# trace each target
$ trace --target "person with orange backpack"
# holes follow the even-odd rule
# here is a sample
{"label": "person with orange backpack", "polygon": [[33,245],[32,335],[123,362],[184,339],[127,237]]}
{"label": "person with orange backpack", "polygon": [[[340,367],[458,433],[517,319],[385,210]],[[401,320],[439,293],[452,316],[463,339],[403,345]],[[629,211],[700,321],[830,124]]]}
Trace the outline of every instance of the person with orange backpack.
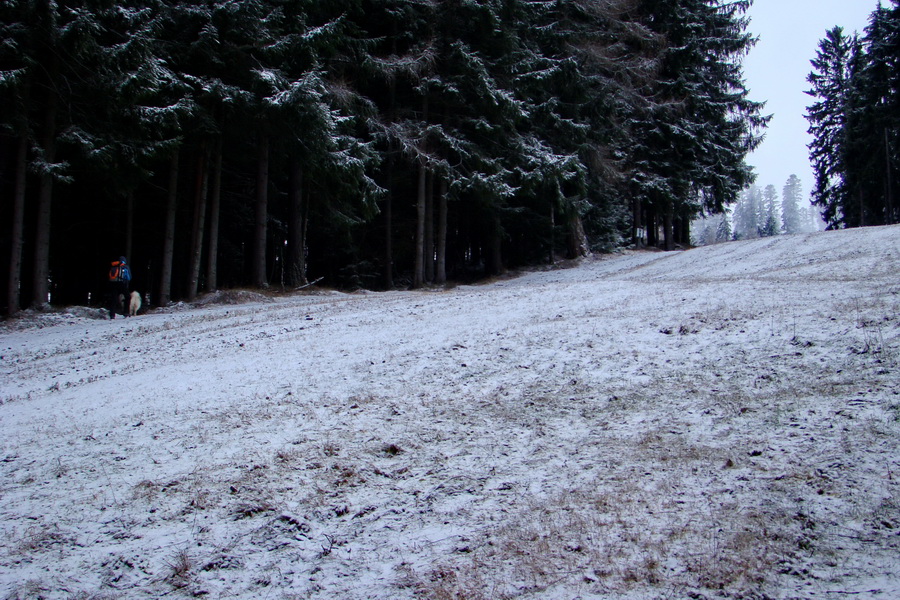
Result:
{"label": "person with orange backpack", "polygon": [[110,319],[114,319],[117,312],[127,317],[126,307],[126,303],[129,293],[128,291],[131,278],[131,272],[124,256],[112,262],[109,272],[109,311]]}

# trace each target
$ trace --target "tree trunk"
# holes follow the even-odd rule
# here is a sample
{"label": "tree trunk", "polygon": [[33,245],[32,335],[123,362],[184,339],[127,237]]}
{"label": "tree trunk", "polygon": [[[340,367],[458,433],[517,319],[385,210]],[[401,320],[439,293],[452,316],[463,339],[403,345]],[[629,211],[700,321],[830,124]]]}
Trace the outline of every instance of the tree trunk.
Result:
{"label": "tree trunk", "polygon": [[581,218],[576,210],[570,208],[568,220],[568,248],[569,258],[587,257],[590,253],[590,244],[587,238]]}
{"label": "tree trunk", "polygon": [[643,234],[642,207],[640,197],[634,196],[632,204],[632,242],[635,247],[643,247],[645,243]]}
{"label": "tree trunk", "polygon": [[187,300],[192,301],[197,297],[199,286],[199,280],[207,204],[209,176],[208,161],[208,150],[201,145],[198,158],[197,171],[195,175],[195,194],[188,281]]}
{"label": "tree trunk", "polygon": [[[50,172],[45,171],[40,178],[37,213],[37,223],[34,253],[32,306],[41,308],[49,303],[49,266],[51,223],[51,209],[53,189],[53,177]],[[48,167],[53,164],[55,159],[56,141],[57,99],[51,91],[45,115],[43,141],[44,160]]]}
{"label": "tree trunk", "polygon": [[170,168],[167,199],[163,251],[160,277],[158,302],[160,306],[166,306],[171,298],[172,267],[174,254],[174,244],[177,207],[179,167],[179,151],[177,147],[173,152],[170,161]]}
{"label": "tree trunk", "polygon": [[424,238],[424,278],[426,282],[430,283],[434,282],[435,276],[434,228],[434,174],[430,170],[427,174],[426,189],[425,221]]}
{"label": "tree trunk", "polygon": [[18,312],[20,304],[20,294],[24,233],[24,211],[25,203],[28,139],[22,128],[15,159],[15,178],[10,239],[10,253],[7,296],[7,313],[10,317]]}
{"label": "tree trunk", "polygon": [[448,185],[445,178],[441,178],[438,202],[437,230],[436,235],[436,265],[435,282],[438,284],[445,284],[447,280],[446,267],[448,222],[447,223],[448,211],[447,199],[448,189]]}
{"label": "tree trunk", "polygon": [[416,220],[414,272],[413,281],[413,287],[418,288],[422,287],[424,280],[424,238],[425,226],[426,182],[427,178],[426,167],[422,158],[419,165]]}
{"label": "tree trunk", "polygon": [[671,251],[675,249],[674,240],[674,204],[671,200],[667,201],[663,217],[664,219],[664,246],[666,251]]}
{"label": "tree trunk", "polygon": [[[424,282],[425,270],[424,263],[425,241],[426,198],[427,188],[427,170],[425,154],[426,142],[423,138],[421,151],[422,155],[419,159],[419,173],[417,199],[414,272],[413,281],[413,288],[420,288]],[[428,98],[426,94],[422,100],[422,108],[423,114],[422,119],[423,125],[427,125],[428,119]]]}
{"label": "tree trunk", "polygon": [[211,180],[209,195],[209,221],[206,281],[206,290],[211,291],[217,290],[217,267],[219,232],[221,196],[222,153],[222,141],[221,136],[216,141],[213,152]]}
{"label": "tree trunk", "polygon": [[658,225],[655,207],[651,205],[646,207],[643,212],[645,229],[647,242],[647,246],[653,248],[658,247],[659,242],[658,229]]}
{"label": "tree trunk", "polygon": [[553,265],[555,258],[554,254],[555,248],[556,219],[555,202],[551,202],[550,205],[549,224],[550,228],[549,233],[549,241],[548,264]]}
{"label": "tree trunk", "polygon": [[893,201],[891,166],[889,137],[887,128],[884,128],[884,134],[886,167],[885,178],[886,194],[885,192],[886,206],[886,224],[893,224],[895,220]]}
{"label": "tree trunk", "polygon": [[302,167],[299,160],[293,159],[290,164],[288,233],[287,248],[288,254],[286,264],[288,285],[294,287],[306,284],[305,237],[305,214],[303,198],[303,176]]}
{"label": "tree trunk", "polygon": [[392,237],[392,211],[393,177],[392,173],[393,167],[393,158],[388,157],[388,190],[385,198],[384,213],[385,244],[384,249],[384,285],[387,290],[393,288],[393,260]]}
{"label": "tree trunk", "polygon": [[254,286],[262,288],[267,287],[266,262],[267,220],[269,157],[269,137],[265,134],[260,134],[258,142],[256,189],[254,220],[253,241],[251,259],[251,281]]}

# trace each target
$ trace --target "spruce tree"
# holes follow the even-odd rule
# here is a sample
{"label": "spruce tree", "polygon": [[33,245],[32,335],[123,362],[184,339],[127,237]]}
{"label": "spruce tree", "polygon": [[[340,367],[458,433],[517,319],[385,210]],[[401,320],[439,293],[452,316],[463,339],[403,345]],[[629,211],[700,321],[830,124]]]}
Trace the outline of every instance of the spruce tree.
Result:
{"label": "spruce tree", "polygon": [[865,53],[851,77],[851,89],[848,110],[847,137],[853,142],[848,149],[848,174],[851,178],[851,184],[865,200],[865,210],[872,224],[896,223],[892,170],[898,166],[893,150],[900,120],[896,110],[900,105],[897,72],[900,67],[900,8],[887,9],[880,5],[871,15],[862,43]]}
{"label": "spruce tree", "polygon": [[761,236],[766,237],[777,235],[781,230],[778,212],[778,194],[774,185],[768,184],[763,193],[764,223]]}
{"label": "spruce tree", "polygon": [[30,31],[26,19],[25,3],[1,3],[0,8],[0,36],[4,41],[0,46],[0,104],[7,108],[0,115],[0,132],[8,139],[13,140],[15,158],[9,170],[13,181],[12,196],[7,205],[11,207],[8,231],[0,231],[0,237],[8,234],[10,242],[8,268],[6,281],[5,310],[8,315],[15,315],[20,307],[20,293],[25,235],[26,172],[28,167],[29,149],[33,143],[32,123],[29,117],[30,96],[36,58],[33,54]]}
{"label": "spruce tree", "polygon": [[801,211],[802,193],[802,184],[800,180],[796,175],[792,174],[785,183],[782,194],[782,230],[787,234],[800,233],[803,229],[803,220]]}
{"label": "spruce tree", "polygon": [[846,107],[848,102],[850,61],[853,48],[858,45],[854,38],[846,38],[842,27],[835,27],[827,32],[825,37],[820,41],[816,57],[812,62],[814,70],[806,77],[812,88],[806,93],[817,99],[807,110],[807,119],[810,123],[809,132],[813,139],[809,147],[815,178],[815,184],[812,192],[813,202],[822,208],[823,217],[831,228],[844,223],[844,211],[848,203],[848,192],[844,183],[846,145],[845,140]]}
{"label": "spruce tree", "polygon": [[677,215],[691,217],[703,208],[718,212],[737,198],[740,192],[751,180],[751,173],[743,158],[761,141],[756,132],[769,120],[759,114],[763,105],[749,100],[741,72],[740,58],[753,46],[754,39],[746,33],[748,0],[723,4],[713,0],[693,0],[675,3],[661,0],[649,0],[642,5],[647,25],[665,40],[653,105],[636,124],[638,139],[633,152],[638,156],[637,191],[663,218],[667,249],[673,246],[673,218]]}
{"label": "spruce tree", "polygon": [[731,222],[726,211],[720,215],[715,235],[715,242],[725,242],[731,240],[733,235],[732,226]]}

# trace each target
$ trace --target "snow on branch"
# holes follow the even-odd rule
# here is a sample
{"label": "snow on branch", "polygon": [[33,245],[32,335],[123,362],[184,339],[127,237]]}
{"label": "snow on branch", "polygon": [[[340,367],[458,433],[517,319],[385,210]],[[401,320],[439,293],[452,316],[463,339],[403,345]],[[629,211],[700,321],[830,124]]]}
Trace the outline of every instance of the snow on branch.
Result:
{"label": "snow on branch", "polygon": [[341,15],[338,19],[322,25],[311,28],[302,34],[301,39],[307,42],[313,42],[325,37],[333,35],[343,23],[344,19],[344,15]]}
{"label": "snow on branch", "polygon": [[259,69],[254,69],[251,71],[257,80],[273,90],[283,90],[289,86],[288,79],[278,70],[261,68]]}
{"label": "snow on branch", "polygon": [[0,87],[10,86],[15,86],[27,72],[26,69],[14,69],[12,70],[0,71]]}
{"label": "snow on branch", "polygon": [[376,71],[391,79],[401,76],[406,76],[417,79],[433,69],[436,61],[436,51],[432,42],[430,42],[413,53],[402,55],[391,55],[385,58],[373,56],[369,57],[369,61]]}

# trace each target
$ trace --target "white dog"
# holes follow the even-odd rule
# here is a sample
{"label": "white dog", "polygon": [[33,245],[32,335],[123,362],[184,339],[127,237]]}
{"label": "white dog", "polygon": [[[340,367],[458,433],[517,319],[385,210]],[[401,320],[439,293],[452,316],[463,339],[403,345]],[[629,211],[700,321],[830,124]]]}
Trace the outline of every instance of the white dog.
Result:
{"label": "white dog", "polygon": [[129,312],[129,316],[136,316],[141,307],[142,303],[140,294],[136,291],[132,291],[130,295]]}

